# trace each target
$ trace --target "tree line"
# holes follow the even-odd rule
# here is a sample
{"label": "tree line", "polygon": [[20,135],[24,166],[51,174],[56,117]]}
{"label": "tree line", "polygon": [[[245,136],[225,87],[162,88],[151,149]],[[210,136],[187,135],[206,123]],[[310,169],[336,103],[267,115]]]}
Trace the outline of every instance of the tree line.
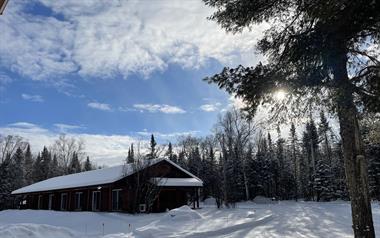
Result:
{"label": "tree line", "polygon": [[[309,201],[330,201],[339,199],[349,200],[344,163],[341,137],[335,132],[339,129],[332,127],[331,121],[322,110],[318,116],[308,118],[305,123],[296,125],[291,122],[289,131],[281,131],[280,126],[273,126],[275,130],[263,129],[269,127],[255,123],[246,118],[243,111],[232,109],[219,117],[211,135],[204,137],[187,136],[179,139],[175,145],[168,143],[165,149],[161,149],[162,153],[157,155],[157,145],[152,134],[150,147],[144,158],[150,158],[164,155],[188,170],[204,181],[204,187],[202,193],[202,198],[214,197],[219,205],[232,206],[239,201],[252,199],[258,195],[280,200],[301,199]],[[370,194],[372,199],[380,199],[380,117],[373,115],[366,115],[361,121],[362,130],[368,162],[369,172]],[[134,150],[132,145],[128,153],[127,162],[134,162]]]}
{"label": "tree line", "polygon": [[83,151],[83,142],[74,138],[70,138],[62,135],[56,140],[50,148],[44,146],[41,152],[33,156],[30,144],[23,140],[23,138],[18,136],[9,135],[0,137],[0,210],[13,207],[14,199],[11,195],[11,192],[19,188],[44,180],[54,177],[64,175],[87,171],[95,169],[95,165],[91,162],[89,156],[86,157]]}

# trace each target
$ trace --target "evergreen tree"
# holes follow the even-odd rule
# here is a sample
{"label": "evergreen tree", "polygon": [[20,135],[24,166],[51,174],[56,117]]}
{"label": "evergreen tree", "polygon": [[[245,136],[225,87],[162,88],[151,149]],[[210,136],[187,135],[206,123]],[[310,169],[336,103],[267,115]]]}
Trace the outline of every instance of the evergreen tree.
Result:
{"label": "evergreen tree", "polygon": [[0,210],[2,210],[11,207],[11,202],[12,200],[11,193],[14,187],[13,184],[13,180],[14,178],[13,169],[11,156],[8,152],[0,165]]}
{"label": "evergreen tree", "polygon": [[172,145],[170,141],[168,145],[168,151],[167,149],[166,156],[167,156],[169,160],[176,162],[176,161],[173,160],[173,155],[174,157]]}
{"label": "evergreen tree", "polygon": [[19,146],[13,156],[11,165],[12,169],[12,173],[13,177],[12,182],[12,190],[15,190],[24,186],[25,185],[24,174],[24,154],[21,148]]}
{"label": "evergreen tree", "polygon": [[290,134],[291,156],[292,157],[293,169],[293,175],[295,182],[295,198],[297,202],[298,197],[300,180],[299,173],[300,175],[300,166],[298,158],[299,156],[298,145],[298,141],[297,137],[296,130],[294,123],[293,122],[291,123]]}
{"label": "evergreen tree", "polygon": [[71,158],[68,170],[69,174],[72,174],[81,172],[81,168],[80,161],[79,162],[78,154],[77,153],[73,153],[72,158]]}
{"label": "evergreen tree", "polygon": [[153,134],[151,135],[150,146],[150,151],[147,156],[148,159],[153,159],[157,157],[157,156],[156,152],[157,154],[156,147],[157,143],[156,142]]}
{"label": "evergreen tree", "polygon": [[42,180],[43,180],[47,179],[51,177],[51,160],[52,162],[51,154],[48,150],[47,147],[44,147],[42,152],[41,153],[41,166],[39,169],[41,170]]}
{"label": "evergreen tree", "polygon": [[32,172],[33,182],[37,182],[41,181],[45,179],[45,177],[43,173],[41,167],[42,169],[42,158],[39,152],[38,154],[35,161],[34,160],[33,168]]}
{"label": "evergreen tree", "polygon": [[[84,171],[89,171],[93,170],[93,167],[91,162],[89,156],[87,156],[86,160],[83,167],[84,167]],[[132,145],[133,147],[133,144]]]}
{"label": "evergreen tree", "polygon": [[25,157],[24,162],[24,171],[25,185],[29,185],[33,183],[33,178],[32,174],[33,170],[33,165],[34,161],[32,155],[29,143],[28,145],[24,156]]}
{"label": "evergreen tree", "polygon": [[57,156],[55,153],[53,156],[53,160],[51,161],[50,170],[50,177],[55,177],[63,175],[63,169],[59,166]]}
{"label": "evergreen tree", "polygon": [[133,144],[132,142],[131,146],[128,151],[127,162],[128,163],[134,163],[135,160],[134,155],[134,151]]}

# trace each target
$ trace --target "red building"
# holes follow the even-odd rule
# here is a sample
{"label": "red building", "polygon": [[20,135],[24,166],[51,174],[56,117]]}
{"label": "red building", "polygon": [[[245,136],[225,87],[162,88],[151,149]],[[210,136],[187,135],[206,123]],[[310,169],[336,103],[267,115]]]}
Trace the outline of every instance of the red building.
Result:
{"label": "red building", "polygon": [[[145,173],[150,182],[152,189],[155,189],[154,203],[151,209],[154,212],[158,212],[188,204],[195,208],[199,208],[199,189],[203,186],[203,182],[198,178],[189,172],[168,159],[153,159],[155,160],[145,161],[138,166],[134,164],[123,165],[107,168],[52,178],[21,188],[11,193],[17,197],[20,202],[19,208],[70,211],[125,211],[129,212],[133,210],[132,205],[136,196],[137,173]],[[139,206],[141,211],[147,208],[146,204],[142,203]]]}

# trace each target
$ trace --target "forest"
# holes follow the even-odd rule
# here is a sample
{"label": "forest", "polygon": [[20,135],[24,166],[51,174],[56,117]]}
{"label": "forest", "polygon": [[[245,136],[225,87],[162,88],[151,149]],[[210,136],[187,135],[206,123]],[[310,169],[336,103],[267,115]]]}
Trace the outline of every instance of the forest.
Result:
{"label": "forest", "polygon": [[[204,181],[204,187],[202,191],[202,200],[211,197],[215,198],[219,206],[233,207],[239,201],[250,200],[257,196],[263,196],[277,200],[295,200],[316,201],[349,200],[345,174],[341,139],[333,125],[334,118],[322,111],[316,116],[307,118],[303,124],[277,125],[267,122],[258,123],[246,117],[244,112],[236,108],[232,108],[220,115],[211,133],[204,137],[187,136],[181,137],[173,143],[157,144],[153,134],[149,143],[144,146],[131,144],[125,159],[125,163],[132,163],[139,159],[150,159],[160,157],[166,157],[182,166]],[[10,192],[24,186],[53,177],[96,169],[96,165],[92,163],[84,151],[85,142],[62,135],[50,146],[45,146],[38,154],[32,154],[30,145],[19,136],[2,136],[0,142],[1,153],[0,176],[0,208],[5,209],[13,206]],[[366,114],[360,119],[368,164],[370,196],[374,200],[380,200],[380,116]]]}

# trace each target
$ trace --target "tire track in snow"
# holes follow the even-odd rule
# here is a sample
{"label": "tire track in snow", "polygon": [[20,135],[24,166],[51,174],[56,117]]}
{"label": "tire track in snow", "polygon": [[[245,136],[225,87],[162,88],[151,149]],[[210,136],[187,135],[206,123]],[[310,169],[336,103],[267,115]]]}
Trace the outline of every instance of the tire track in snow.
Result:
{"label": "tire track in snow", "polygon": [[[253,228],[265,224],[270,221],[274,219],[272,214],[265,216],[261,218],[260,219],[245,223],[235,225],[228,227],[222,228],[218,230],[207,231],[201,232],[195,232],[188,235],[184,234],[181,234],[181,237],[186,238],[198,238],[213,237],[217,236],[218,237],[222,236],[238,231],[249,228]],[[176,235],[174,236],[168,236],[168,238],[170,238],[179,237]]]}

